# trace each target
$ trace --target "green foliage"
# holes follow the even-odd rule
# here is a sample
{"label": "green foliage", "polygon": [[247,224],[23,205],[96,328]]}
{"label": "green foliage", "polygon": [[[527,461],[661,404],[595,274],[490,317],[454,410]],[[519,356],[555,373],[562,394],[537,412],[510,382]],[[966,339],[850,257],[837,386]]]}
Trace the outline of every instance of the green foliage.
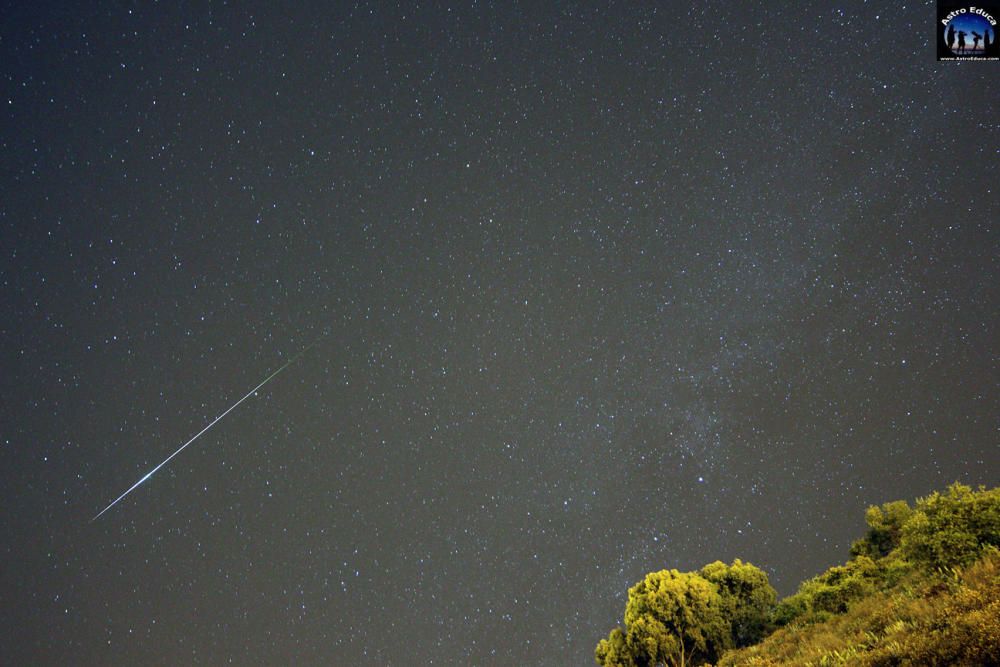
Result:
{"label": "green foliage", "polygon": [[811,611],[811,597],[805,593],[799,592],[780,601],[775,608],[772,614],[772,623],[779,627],[784,626],[802,617],[806,614]]}
{"label": "green foliage", "polygon": [[696,573],[682,573],[676,570],[662,570],[648,575],[629,590],[629,597],[625,613],[628,643],[640,664],[668,664],[683,665],[714,661],[728,645],[728,629],[722,611],[722,600],[714,586]]}
{"label": "green foliage", "polygon": [[872,665],[1000,665],[1000,549],[1000,489],[985,490],[954,484],[944,493],[935,493],[918,501],[912,508],[901,501],[870,508],[865,517],[870,531],[851,547],[853,559],[803,583],[796,594],[777,603],[771,618],[777,629],[756,645],[725,653],[717,665]]}
{"label": "green foliage", "polygon": [[762,570],[738,560],[729,565],[716,561],[691,574],[665,570],[651,574],[629,590],[625,629],[617,628],[594,651],[598,664],[613,667],[679,666],[717,660],[719,665],[813,665],[1000,665],[1000,489],[974,489],[956,483],[945,491],[918,500],[912,508],[902,500],[868,508],[865,517],[869,532],[851,546],[851,560],[802,583],[795,594],[775,604],[775,594]]}
{"label": "green foliage", "polygon": [[595,659],[598,664],[607,667],[638,667],[631,650],[628,645],[624,631],[619,627],[611,631],[608,638],[600,641],[595,650]]}
{"label": "green foliage", "polygon": [[[869,595],[884,584],[887,573],[887,569],[866,556],[860,556],[841,566],[835,566],[818,576],[803,582],[796,594],[784,599],[775,606],[771,618],[772,624],[777,627],[785,626],[794,621],[816,622],[825,620],[830,614],[838,614],[846,612],[852,603]],[[897,579],[901,575],[894,568],[894,575]]]}
{"label": "green foliage", "polygon": [[831,568],[825,573],[802,584],[799,591],[806,595],[812,610],[834,613],[845,613],[850,603],[867,595],[874,591],[879,579],[879,568],[872,559],[865,556],[860,556],[843,565]]}
{"label": "green foliage", "polygon": [[880,584],[883,589],[887,589],[895,586],[914,570],[914,564],[902,557],[897,549],[886,557],[878,561]]}
{"label": "green foliage", "polygon": [[913,514],[903,526],[900,544],[902,553],[908,558],[928,568],[944,568],[964,565],[974,561],[986,546],[1000,546],[1000,488],[974,491],[970,487],[955,483],[943,494],[936,492],[929,496],[918,500]]}
{"label": "green foliage", "polygon": [[874,559],[881,558],[887,555],[899,545],[903,526],[914,512],[905,501],[893,501],[882,505],[869,507],[865,516],[866,522],[869,527],[866,537],[853,543],[851,549],[851,556],[867,556]]}
{"label": "green foliage", "polygon": [[763,570],[737,559],[730,565],[720,562],[710,563],[697,572],[683,573],[676,570],[652,572],[630,589],[625,614],[625,629],[615,628],[595,649],[595,662],[606,667],[644,667],[652,665],[696,665],[717,660],[725,649],[735,646],[744,646],[759,640],[763,635],[776,599],[776,593]]}
{"label": "green foliage", "polygon": [[730,636],[734,646],[741,647],[755,643],[762,638],[766,630],[771,612],[775,605],[777,594],[775,590],[770,584],[766,573],[753,565],[736,559],[730,566],[718,561],[704,566],[700,571],[701,576],[716,586],[722,602],[723,615],[730,627]]}
{"label": "green foliage", "polygon": [[854,603],[846,613],[830,615],[824,620],[806,624],[794,623],[775,632],[756,645],[724,654],[717,667],[732,667],[737,665],[798,666],[844,665],[867,667],[887,667],[899,665],[1000,665],[1000,552],[987,548],[980,560],[957,573],[957,580],[944,587],[935,573],[913,570],[893,588],[875,593]]}

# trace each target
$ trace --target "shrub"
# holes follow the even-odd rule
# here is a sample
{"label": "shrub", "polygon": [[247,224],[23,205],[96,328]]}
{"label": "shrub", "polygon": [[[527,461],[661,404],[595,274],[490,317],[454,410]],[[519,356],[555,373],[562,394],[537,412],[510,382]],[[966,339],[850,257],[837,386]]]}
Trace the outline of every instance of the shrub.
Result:
{"label": "shrub", "polygon": [[608,638],[600,641],[595,650],[595,661],[605,667],[630,667],[634,665],[654,665],[661,664],[696,665],[717,660],[722,651],[730,646],[729,626],[723,614],[723,603],[716,586],[696,573],[682,573],[676,570],[663,570],[647,574],[645,578],[630,589],[625,614],[625,630],[618,628],[612,630]]}
{"label": "shrub", "polygon": [[704,566],[698,574],[716,586],[721,598],[723,615],[729,625],[732,644],[737,647],[747,646],[757,642],[762,638],[766,630],[770,614],[775,604],[777,595],[775,590],[770,584],[765,572],[751,564],[735,559],[731,566],[719,561]]}
{"label": "shrub", "polygon": [[884,557],[899,545],[903,526],[912,515],[913,511],[906,502],[901,500],[886,503],[881,506],[872,506],[867,509],[865,517],[869,530],[864,538],[853,543],[850,552],[852,556],[866,556],[875,559]]}
{"label": "shrub", "polygon": [[780,601],[775,608],[772,614],[771,620],[773,624],[779,627],[784,626],[800,618],[809,612],[811,608],[809,596],[805,593],[799,592]]}
{"label": "shrub", "polygon": [[918,501],[914,513],[903,525],[900,544],[901,550],[906,557],[932,570],[965,565],[977,559],[985,546],[1000,546],[1000,488],[987,491],[981,487],[977,492],[968,487],[957,483],[949,487],[946,494],[935,493]]}

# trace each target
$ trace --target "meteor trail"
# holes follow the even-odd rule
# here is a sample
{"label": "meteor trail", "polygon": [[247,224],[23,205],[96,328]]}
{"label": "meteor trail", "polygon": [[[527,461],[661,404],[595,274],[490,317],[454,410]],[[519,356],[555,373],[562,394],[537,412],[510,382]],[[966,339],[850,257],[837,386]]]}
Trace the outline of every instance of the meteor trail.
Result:
{"label": "meteor trail", "polygon": [[161,468],[228,414],[288,367],[315,345],[318,339],[306,347],[267,377],[249,392],[217,417],[164,460],[146,474],[100,512],[92,518],[91,522],[95,521],[138,487],[148,480]]}

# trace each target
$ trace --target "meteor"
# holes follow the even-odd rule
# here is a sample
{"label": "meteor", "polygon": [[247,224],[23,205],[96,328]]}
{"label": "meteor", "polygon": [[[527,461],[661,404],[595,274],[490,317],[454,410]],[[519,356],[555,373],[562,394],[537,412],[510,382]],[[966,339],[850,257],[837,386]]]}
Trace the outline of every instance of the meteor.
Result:
{"label": "meteor", "polygon": [[316,340],[290,359],[283,365],[272,373],[235,403],[219,415],[206,426],[155,467],[147,473],[111,503],[91,519],[91,522],[95,521],[142,484],[147,481],[159,470],[223,418],[297,360],[316,344],[319,340]]}

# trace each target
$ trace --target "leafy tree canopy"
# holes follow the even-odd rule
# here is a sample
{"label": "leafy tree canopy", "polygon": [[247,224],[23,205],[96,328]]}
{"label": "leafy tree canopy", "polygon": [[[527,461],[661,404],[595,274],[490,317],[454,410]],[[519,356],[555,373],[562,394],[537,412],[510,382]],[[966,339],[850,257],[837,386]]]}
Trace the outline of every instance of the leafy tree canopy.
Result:
{"label": "leafy tree canopy", "polygon": [[902,526],[900,546],[904,556],[916,563],[934,568],[951,568],[966,565],[977,559],[986,546],[1000,546],[1000,488],[988,490],[982,487],[977,491],[968,486],[956,483],[950,486],[944,494],[937,492],[918,500],[912,516]]}
{"label": "leafy tree canopy", "polygon": [[765,573],[751,564],[737,560],[731,565],[718,562],[707,565],[698,572],[683,573],[674,569],[650,573],[630,589],[625,612],[625,629],[616,628],[595,649],[595,658],[598,664],[607,667],[624,667],[660,665],[699,665],[717,660],[725,649],[759,640],[777,596]]}
{"label": "leafy tree canopy", "polygon": [[[790,651],[781,648],[782,661],[755,664],[805,664],[798,658],[807,654],[842,663],[863,652],[874,660],[863,664],[1000,664],[1000,635],[997,631],[997,573],[1000,569],[1000,489],[973,488],[957,483],[910,504],[902,500],[869,507],[864,517],[869,531],[851,546],[851,560],[803,582],[796,593],[776,604],[776,594],[762,570],[736,559],[730,566],[718,560],[688,574],[673,570],[652,572],[630,589],[623,628],[615,628],[594,650],[597,663],[605,667],[643,667],[700,665],[721,660],[721,664],[742,664],[740,656],[764,657],[764,646],[798,645],[804,632],[817,639]],[[841,638],[832,628],[867,627],[862,644],[849,644],[860,635],[852,629]],[[895,621],[886,605],[906,606]]]}
{"label": "leafy tree canopy", "polygon": [[722,600],[723,614],[730,626],[730,636],[733,644],[737,647],[747,646],[760,640],[766,629],[769,617],[775,605],[777,595],[775,590],[770,584],[765,572],[751,564],[737,559],[729,566],[719,560],[705,566],[699,571],[701,576],[716,586]]}
{"label": "leafy tree canopy", "polygon": [[866,522],[869,527],[868,533],[864,538],[853,543],[851,549],[851,556],[867,556],[871,558],[880,558],[886,556],[899,545],[903,526],[912,515],[913,511],[905,501],[900,500],[886,503],[881,506],[870,506],[865,515]]}

